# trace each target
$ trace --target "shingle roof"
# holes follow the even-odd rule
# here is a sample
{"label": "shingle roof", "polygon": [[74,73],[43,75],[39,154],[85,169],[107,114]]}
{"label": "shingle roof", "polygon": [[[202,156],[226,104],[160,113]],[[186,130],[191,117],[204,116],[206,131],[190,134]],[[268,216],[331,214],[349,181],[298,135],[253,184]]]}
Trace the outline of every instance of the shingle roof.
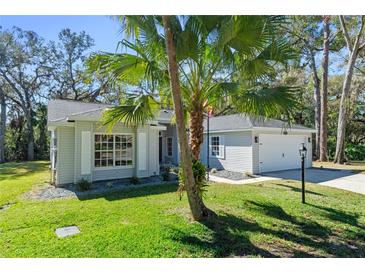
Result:
{"label": "shingle roof", "polygon": [[[103,111],[107,108],[115,106],[111,104],[91,103],[77,101],[73,100],[61,99],[57,99],[49,101],[48,106],[48,122],[58,122],[65,121],[68,117],[77,115],[79,117],[101,117]],[[163,121],[170,120],[173,114],[173,110],[161,110],[159,117],[156,119],[160,119]]]}
{"label": "shingle roof", "polygon": [[[251,129],[255,127],[280,128],[288,127],[288,125],[283,121],[275,119],[259,117],[255,117],[243,114],[233,114],[231,115],[219,116],[215,117],[211,117],[209,123],[209,127],[210,131],[225,131],[245,129]],[[289,126],[292,129],[309,130],[313,130],[311,129],[297,124],[293,124]],[[205,118],[204,123],[204,128],[207,129],[207,122]]]}
{"label": "shingle roof", "polygon": [[[58,99],[49,101],[48,106],[48,122],[57,122],[66,121],[67,118],[71,116],[94,117],[101,117],[102,111],[107,108],[115,106],[110,104],[92,103],[81,102],[79,101]],[[279,120],[267,118],[256,118],[252,116],[241,114],[232,114],[234,115],[219,116],[210,118],[210,131],[218,131],[247,129],[251,129],[254,127],[281,128],[285,127],[285,122]],[[170,120],[173,115],[173,110],[161,110],[160,114],[158,118],[159,122],[165,122]],[[290,126],[291,129],[312,130],[312,129],[300,125],[294,124]],[[206,119],[204,122],[204,128],[206,128]]]}
{"label": "shingle roof", "polygon": [[48,102],[48,122],[53,122],[65,120],[68,116],[87,112],[96,111],[101,111],[106,108],[114,106],[113,105],[96,103],[89,103],[71,100],[64,100],[58,99],[56,100],[52,100]]}

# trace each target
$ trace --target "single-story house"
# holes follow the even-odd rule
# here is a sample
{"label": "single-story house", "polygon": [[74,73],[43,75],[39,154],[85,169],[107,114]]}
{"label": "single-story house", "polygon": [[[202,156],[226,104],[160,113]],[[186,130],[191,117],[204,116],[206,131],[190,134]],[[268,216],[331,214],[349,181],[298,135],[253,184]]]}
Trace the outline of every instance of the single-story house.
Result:
{"label": "single-story house", "polygon": [[[179,154],[176,127],[170,122],[174,112],[170,110],[161,110],[156,120],[139,127],[127,127],[121,124],[116,124],[111,132],[107,132],[106,127],[102,125],[100,121],[103,111],[113,106],[108,104],[88,103],[70,100],[53,100],[48,103],[48,129],[51,133],[50,155],[53,181],[58,185],[76,182],[83,178],[92,181],[109,180],[125,178],[136,176],[140,178],[159,175],[161,164],[168,165],[179,165]],[[242,115],[230,115],[210,118],[209,143],[209,167],[242,172],[259,173],[267,171],[295,168],[299,168],[299,154],[298,150],[303,142],[311,152],[311,135],[315,130],[296,125],[286,129],[282,121],[271,119],[261,120]],[[202,161],[207,165],[207,136],[206,131],[201,154]],[[308,153],[306,167],[311,166],[311,153]]]}

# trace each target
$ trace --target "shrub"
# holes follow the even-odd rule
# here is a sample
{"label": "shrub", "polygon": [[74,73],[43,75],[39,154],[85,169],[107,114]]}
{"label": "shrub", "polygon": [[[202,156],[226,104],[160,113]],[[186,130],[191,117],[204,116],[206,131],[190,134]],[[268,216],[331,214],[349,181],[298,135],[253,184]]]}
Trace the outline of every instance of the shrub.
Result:
{"label": "shrub", "polygon": [[347,144],[345,149],[345,153],[349,160],[360,161],[361,161],[365,160],[365,145],[363,144],[353,144],[349,143],[351,144]]}
{"label": "shrub", "polygon": [[138,177],[137,176],[133,176],[130,180],[130,182],[134,185],[136,185],[140,183],[140,181]]}
{"label": "shrub", "polygon": [[[365,159],[365,146],[364,144],[360,144],[346,143],[345,146],[345,155],[348,160],[357,161],[364,161]],[[327,142],[329,160],[333,160],[334,158],[336,147],[336,139],[333,135],[328,138],[328,144]]]}
{"label": "shrub", "polygon": [[[206,170],[204,165],[198,160],[193,160],[192,164],[193,172],[194,179],[196,184],[198,193],[201,198],[203,198],[205,194],[207,185],[206,180]],[[182,196],[182,195],[185,190],[185,179],[183,171],[184,170],[180,167],[178,175],[179,179],[179,188],[178,190],[180,194],[180,201]]]}
{"label": "shrub", "polygon": [[162,175],[163,181],[169,181],[170,179],[170,170],[172,169],[168,166],[167,166],[163,168],[163,169]]}
{"label": "shrub", "polygon": [[76,183],[76,187],[78,191],[85,191],[90,190],[91,186],[92,183],[87,180],[83,178],[83,179],[80,180]]}

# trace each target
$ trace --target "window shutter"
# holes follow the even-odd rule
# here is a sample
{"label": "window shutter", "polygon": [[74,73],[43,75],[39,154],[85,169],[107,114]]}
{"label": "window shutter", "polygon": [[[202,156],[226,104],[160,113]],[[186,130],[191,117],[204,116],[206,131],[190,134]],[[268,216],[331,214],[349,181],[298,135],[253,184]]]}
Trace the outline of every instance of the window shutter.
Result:
{"label": "window shutter", "polygon": [[91,173],[91,133],[88,131],[82,131],[81,136],[81,173],[82,175],[86,175]]}
{"label": "window shutter", "polygon": [[142,132],[138,133],[138,142],[137,140],[138,146],[137,145],[138,154],[138,170],[143,171],[143,170],[147,170],[147,138],[146,133]]}

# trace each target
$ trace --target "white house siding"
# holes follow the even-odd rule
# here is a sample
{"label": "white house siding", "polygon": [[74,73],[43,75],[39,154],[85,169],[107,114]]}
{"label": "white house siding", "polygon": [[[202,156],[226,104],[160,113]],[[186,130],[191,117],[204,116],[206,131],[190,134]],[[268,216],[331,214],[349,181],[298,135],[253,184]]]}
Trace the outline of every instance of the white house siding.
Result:
{"label": "white house siding", "polygon": [[56,168],[57,184],[60,185],[74,182],[74,156],[75,134],[74,127],[58,127],[56,132],[57,134],[57,164]]}
{"label": "white house siding", "polygon": [[[225,152],[223,158],[210,157],[210,168],[224,169],[232,171],[243,172],[252,172],[252,147],[251,149],[252,140],[251,131],[243,131],[241,132],[232,132],[214,133],[210,133],[210,137],[215,136],[224,136],[224,140]],[[206,134],[204,136],[204,142],[201,149],[201,159],[206,166],[207,162],[206,154],[207,152]]]}
{"label": "white house siding", "polygon": [[[254,130],[252,133],[252,157],[253,169],[253,173],[256,174],[260,172],[259,167],[259,161],[260,163],[259,154],[259,145],[260,141],[259,139],[257,144],[254,140],[256,135],[258,137],[262,134],[273,134],[280,135],[282,134],[280,130],[276,129],[261,129],[259,130]],[[312,167],[312,142],[313,142],[312,138],[312,134],[309,132],[297,131],[288,129],[288,134],[286,135],[299,135],[305,137],[306,142],[305,143],[305,147],[306,145],[308,151],[307,156],[306,163],[306,167]],[[308,138],[310,138],[311,142],[308,142]],[[299,159],[299,150],[298,152],[298,161]],[[282,144],[285,145],[285,143]]]}

